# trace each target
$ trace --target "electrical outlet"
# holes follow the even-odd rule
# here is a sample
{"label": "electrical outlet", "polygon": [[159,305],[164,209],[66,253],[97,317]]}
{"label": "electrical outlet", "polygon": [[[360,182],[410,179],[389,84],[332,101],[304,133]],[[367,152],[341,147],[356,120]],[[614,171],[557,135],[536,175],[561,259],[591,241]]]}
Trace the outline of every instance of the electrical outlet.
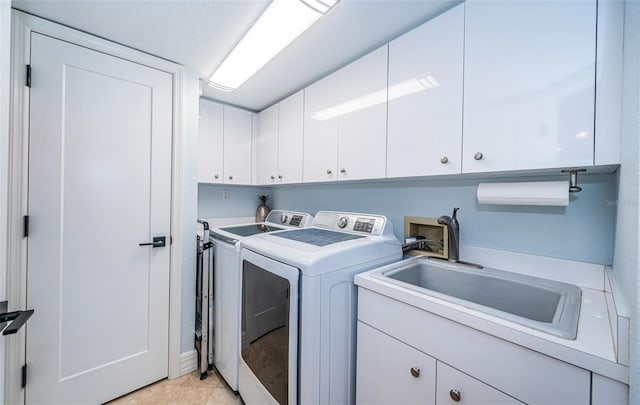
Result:
{"label": "electrical outlet", "polygon": [[230,191],[227,189],[223,189],[222,194],[222,196],[223,200],[230,200]]}

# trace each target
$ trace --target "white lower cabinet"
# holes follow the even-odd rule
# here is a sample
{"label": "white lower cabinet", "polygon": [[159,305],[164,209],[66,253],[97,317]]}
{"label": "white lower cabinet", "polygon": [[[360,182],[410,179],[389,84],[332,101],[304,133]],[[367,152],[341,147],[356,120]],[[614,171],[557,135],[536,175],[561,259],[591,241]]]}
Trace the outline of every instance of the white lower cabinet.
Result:
{"label": "white lower cabinet", "polygon": [[486,384],[439,361],[437,363],[436,404],[440,405],[449,404],[489,404],[493,405],[512,404],[522,404],[522,403],[496,389],[493,388]]}
{"label": "white lower cabinet", "polygon": [[357,380],[356,385],[356,402],[363,405],[416,404],[486,404],[497,405],[522,403],[494,388],[433,358],[422,352],[362,322],[358,322]]}
{"label": "white lower cabinet", "polygon": [[[465,404],[484,405],[525,403],[542,405],[557,404],[591,404],[591,372],[429,312],[363,288],[358,288],[358,320],[356,386],[356,403],[361,404]],[[598,385],[598,398],[603,398],[611,392],[620,397],[624,392],[610,380]],[[419,378],[412,376],[412,367],[420,368]]]}
{"label": "white lower cabinet", "polygon": [[358,321],[357,381],[356,386],[356,403],[361,404],[373,405],[400,404],[406,405],[415,404],[431,404],[435,403],[436,379],[436,360],[429,356],[369,326]]}

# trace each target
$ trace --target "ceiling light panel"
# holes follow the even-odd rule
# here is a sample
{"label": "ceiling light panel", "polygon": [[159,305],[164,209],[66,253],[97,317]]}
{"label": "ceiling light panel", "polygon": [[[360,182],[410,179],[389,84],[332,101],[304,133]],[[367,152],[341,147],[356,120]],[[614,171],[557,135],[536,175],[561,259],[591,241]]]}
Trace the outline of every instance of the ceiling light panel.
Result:
{"label": "ceiling light panel", "polygon": [[240,86],[318,20],[337,2],[333,0],[274,0],[209,79],[209,84],[213,87],[225,91],[232,91]]}

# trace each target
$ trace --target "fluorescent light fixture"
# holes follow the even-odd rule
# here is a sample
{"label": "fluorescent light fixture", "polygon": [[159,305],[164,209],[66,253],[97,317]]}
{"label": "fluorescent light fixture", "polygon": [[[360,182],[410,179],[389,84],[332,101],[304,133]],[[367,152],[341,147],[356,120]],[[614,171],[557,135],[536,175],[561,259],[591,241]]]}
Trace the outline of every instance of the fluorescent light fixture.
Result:
{"label": "fluorescent light fixture", "polygon": [[327,120],[353,112],[371,107],[375,105],[383,103],[388,100],[393,100],[408,95],[436,87],[441,84],[435,79],[431,73],[426,73],[415,78],[409,79],[395,84],[388,87],[388,95],[387,88],[382,89],[316,112],[312,114],[312,118],[319,120]]}
{"label": "fluorescent light fixture", "polygon": [[220,90],[231,92],[239,87],[326,13],[326,12],[340,0],[273,0],[268,7],[209,79],[209,85]]}

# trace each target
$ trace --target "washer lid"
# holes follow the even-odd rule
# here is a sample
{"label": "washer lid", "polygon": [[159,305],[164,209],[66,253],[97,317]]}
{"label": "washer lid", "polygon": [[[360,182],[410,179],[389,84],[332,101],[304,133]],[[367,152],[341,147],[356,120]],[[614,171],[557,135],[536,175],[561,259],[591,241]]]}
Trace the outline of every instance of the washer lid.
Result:
{"label": "washer lid", "polygon": [[253,224],[237,226],[227,227],[222,227],[218,229],[231,233],[235,235],[246,237],[262,233],[277,231],[285,229],[271,225],[264,224],[260,224]]}
{"label": "washer lid", "polygon": [[365,236],[344,233],[315,228],[308,228],[297,230],[288,231],[272,234],[275,236],[313,245],[321,247],[350,240],[364,238]]}

